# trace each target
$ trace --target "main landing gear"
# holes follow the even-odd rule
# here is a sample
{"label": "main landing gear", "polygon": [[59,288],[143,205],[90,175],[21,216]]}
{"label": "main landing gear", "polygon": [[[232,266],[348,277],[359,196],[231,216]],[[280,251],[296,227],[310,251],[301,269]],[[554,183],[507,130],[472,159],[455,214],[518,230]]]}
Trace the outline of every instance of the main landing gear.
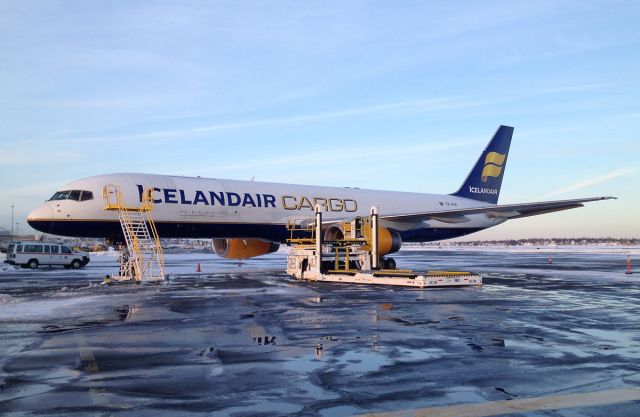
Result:
{"label": "main landing gear", "polygon": [[388,258],[381,257],[379,263],[382,268],[382,269],[391,270],[395,270],[396,268],[396,261],[392,258],[388,257]]}

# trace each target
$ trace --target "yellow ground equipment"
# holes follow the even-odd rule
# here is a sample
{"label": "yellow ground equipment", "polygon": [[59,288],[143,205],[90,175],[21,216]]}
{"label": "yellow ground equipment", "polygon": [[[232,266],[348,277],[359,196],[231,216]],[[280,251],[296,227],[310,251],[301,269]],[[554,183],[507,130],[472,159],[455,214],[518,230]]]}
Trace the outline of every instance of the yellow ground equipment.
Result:
{"label": "yellow ground equipment", "polygon": [[293,247],[288,256],[287,273],[300,280],[402,286],[423,288],[436,287],[465,287],[482,285],[482,277],[475,273],[455,271],[432,271],[421,273],[410,270],[386,269],[379,267],[385,263],[381,261],[378,249],[378,210],[374,206],[369,217],[357,218],[350,222],[343,222],[340,226],[344,233],[339,239],[323,241],[323,228],[321,207],[316,207],[315,221],[307,221],[290,222],[287,226],[292,236],[287,242]]}
{"label": "yellow ground equipment", "polygon": [[108,184],[103,189],[103,196],[105,203],[104,210],[117,211],[127,247],[121,251],[119,276],[108,278],[117,281],[130,280],[136,282],[156,282],[165,280],[164,261],[164,256],[160,241],[152,215],[154,206],[153,197],[153,189],[148,189],[143,192],[142,203],[140,207],[132,207],[124,204],[121,190],[119,186],[112,184]]}

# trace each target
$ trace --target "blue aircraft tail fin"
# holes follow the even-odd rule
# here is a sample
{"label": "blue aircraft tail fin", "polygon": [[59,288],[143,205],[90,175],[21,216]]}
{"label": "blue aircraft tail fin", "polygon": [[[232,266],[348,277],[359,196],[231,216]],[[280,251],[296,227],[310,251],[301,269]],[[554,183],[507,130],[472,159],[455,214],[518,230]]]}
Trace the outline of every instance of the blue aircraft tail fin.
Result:
{"label": "blue aircraft tail fin", "polygon": [[496,132],[459,190],[451,195],[468,198],[493,204],[497,204],[511,141],[514,128],[512,127],[501,125]]}

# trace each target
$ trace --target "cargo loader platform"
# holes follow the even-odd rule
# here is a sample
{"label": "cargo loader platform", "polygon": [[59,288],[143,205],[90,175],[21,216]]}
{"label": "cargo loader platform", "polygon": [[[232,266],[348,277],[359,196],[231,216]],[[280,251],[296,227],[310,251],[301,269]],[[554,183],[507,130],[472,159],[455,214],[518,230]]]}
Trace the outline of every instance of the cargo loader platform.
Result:
{"label": "cargo loader platform", "polygon": [[425,288],[482,286],[482,276],[471,272],[452,271],[439,271],[419,272],[402,269],[380,268],[379,265],[396,265],[381,257],[378,250],[378,208],[372,208],[370,217],[357,218],[350,222],[342,222],[338,226],[343,233],[339,239],[323,241],[323,228],[321,207],[316,207],[315,222],[292,222],[287,226],[292,235],[288,242],[292,247],[287,263],[287,273],[299,280],[326,282],[383,285]]}

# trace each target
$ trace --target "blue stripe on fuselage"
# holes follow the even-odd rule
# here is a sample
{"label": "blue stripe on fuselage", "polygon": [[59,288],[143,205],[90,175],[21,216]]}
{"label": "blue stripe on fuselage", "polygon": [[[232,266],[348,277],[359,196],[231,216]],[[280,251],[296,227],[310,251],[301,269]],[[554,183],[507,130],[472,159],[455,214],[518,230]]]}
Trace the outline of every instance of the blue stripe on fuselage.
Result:
{"label": "blue stripe on fuselage", "polygon": [[[160,237],[165,238],[255,238],[284,243],[291,236],[285,225],[279,224],[229,223],[200,223],[178,222],[155,222]],[[122,231],[119,221],[57,221],[28,221],[34,229],[47,233],[64,236],[98,238],[122,238]],[[403,242],[425,242],[449,239],[462,236],[482,230],[482,228],[458,228],[454,229],[436,228],[422,228],[407,231],[399,232]]]}

